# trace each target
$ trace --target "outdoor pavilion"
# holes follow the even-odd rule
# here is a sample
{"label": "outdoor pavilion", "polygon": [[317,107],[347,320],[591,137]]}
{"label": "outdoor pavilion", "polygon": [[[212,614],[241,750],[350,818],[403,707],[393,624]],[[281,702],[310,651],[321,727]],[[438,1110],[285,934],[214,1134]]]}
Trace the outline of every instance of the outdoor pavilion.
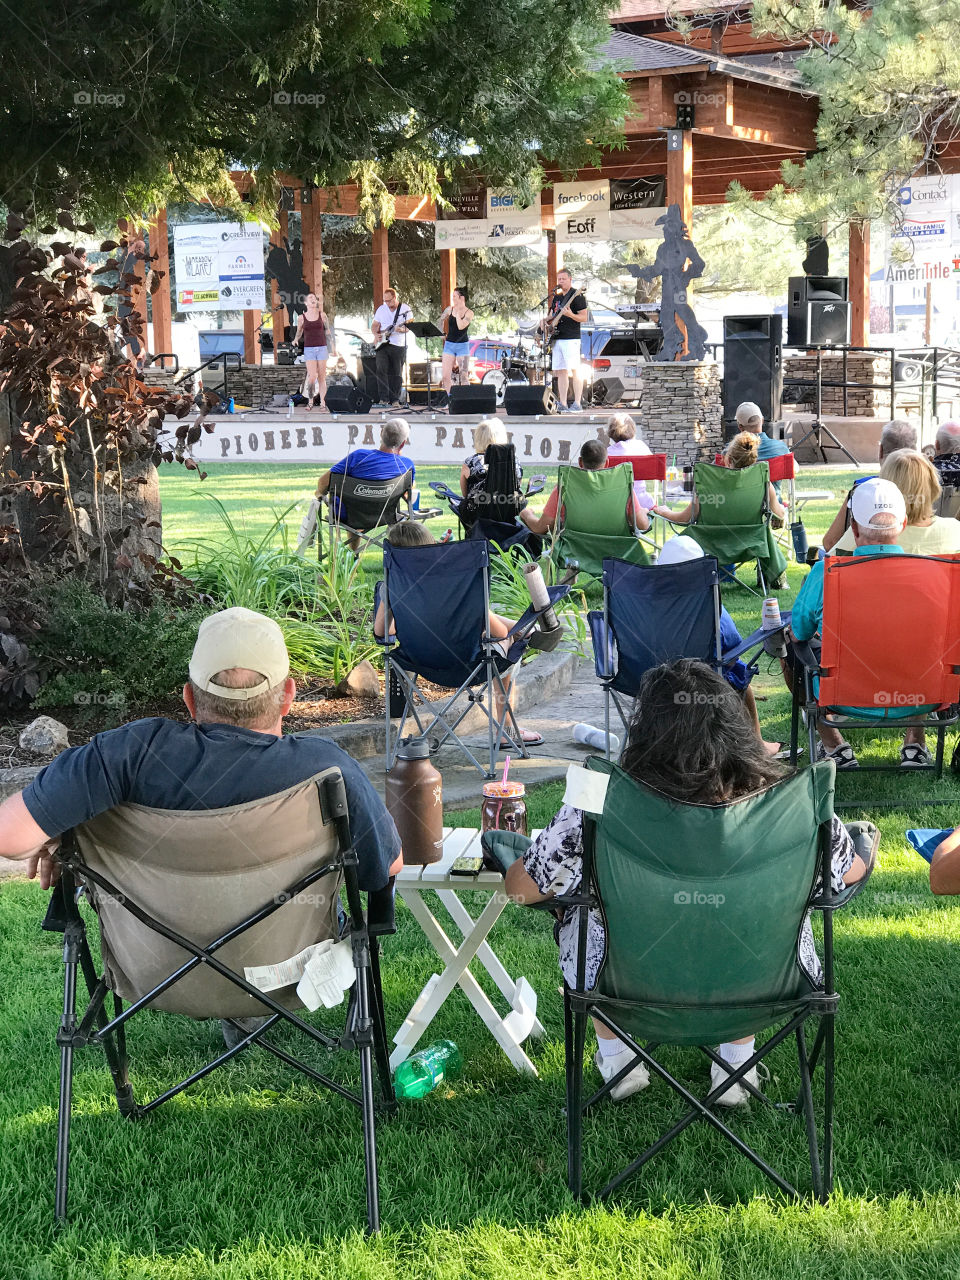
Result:
{"label": "outdoor pavilion", "polygon": [[[700,30],[689,45],[663,23],[664,5],[640,0],[624,0],[605,50],[628,85],[633,106],[626,123],[626,146],[605,155],[601,167],[579,171],[577,179],[641,177],[666,174],[666,203],[678,203],[688,224],[695,206],[722,203],[733,180],[760,196],[781,180],[780,166],[785,159],[800,160],[816,146],[817,100],[804,90],[792,65],[791,51],[769,40],[757,45],[740,24],[723,29],[720,40]],[[310,188],[294,175],[281,175],[282,186],[292,189],[293,207],[301,216],[304,277],[312,290],[319,287],[322,269],[321,214],[357,214],[359,210],[356,187]],[[869,312],[869,227],[850,224],[851,344],[865,345]],[[171,304],[166,210],[159,210],[150,226],[149,243],[168,284],[153,295],[154,348],[159,352],[171,350]],[[380,226],[373,231],[372,278],[374,305],[378,305],[390,276],[388,228]],[[437,216],[433,200],[427,197],[399,195],[396,200],[396,218],[433,222]],[[694,127],[680,130],[680,148],[668,151],[667,132],[677,126],[677,93],[693,97]],[[245,362],[259,362],[256,312],[244,312]],[[456,279],[456,249],[440,250],[442,296],[447,297]],[[552,290],[563,247],[550,243],[547,261],[548,285]],[[543,224],[553,226],[552,190],[548,185],[541,194]],[[282,327],[283,310],[273,285],[271,304],[276,332]],[[288,213],[282,208],[272,242],[279,243],[287,233]],[[252,179],[243,171],[232,175],[242,195]],[[573,177],[547,165],[549,183]],[[657,38],[618,28],[653,28]],[[146,297],[141,290],[140,308],[146,309]]]}

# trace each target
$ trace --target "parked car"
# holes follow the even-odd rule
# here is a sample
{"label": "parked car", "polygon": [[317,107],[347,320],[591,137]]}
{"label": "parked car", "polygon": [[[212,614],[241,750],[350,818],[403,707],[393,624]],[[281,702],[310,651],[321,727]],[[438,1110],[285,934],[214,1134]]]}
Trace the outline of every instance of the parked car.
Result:
{"label": "parked car", "polygon": [[658,326],[648,323],[637,326],[636,332],[632,326],[607,330],[599,329],[583,332],[581,343],[584,360],[589,369],[589,380],[591,384],[599,379],[617,377],[623,385],[622,399],[626,404],[639,402],[642,382],[642,366],[656,356],[663,344],[663,334]]}

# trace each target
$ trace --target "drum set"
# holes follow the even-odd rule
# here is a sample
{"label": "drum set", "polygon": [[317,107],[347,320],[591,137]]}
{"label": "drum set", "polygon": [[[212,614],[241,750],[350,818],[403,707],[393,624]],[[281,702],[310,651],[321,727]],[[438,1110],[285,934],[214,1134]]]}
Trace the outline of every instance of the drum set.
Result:
{"label": "drum set", "polygon": [[497,406],[503,406],[507,385],[539,385],[549,382],[551,365],[549,349],[544,346],[541,335],[537,331],[536,323],[519,326],[515,344],[506,351],[501,360],[500,368],[486,371],[481,378],[481,385],[495,386]]}

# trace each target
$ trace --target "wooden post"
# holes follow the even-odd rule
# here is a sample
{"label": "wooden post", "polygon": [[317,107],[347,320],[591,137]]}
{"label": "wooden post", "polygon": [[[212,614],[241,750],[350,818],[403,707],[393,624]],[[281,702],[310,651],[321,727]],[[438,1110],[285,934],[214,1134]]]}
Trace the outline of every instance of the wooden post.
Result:
{"label": "wooden post", "polygon": [[675,203],[679,205],[683,221],[692,233],[693,208],[693,133],[689,130],[681,131],[682,145],[679,150],[667,152],[666,201],[668,206]]}
{"label": "wooden post", "polygon": [[308,188],[311,198],[310,203],[304,203],[302,199],[300,204],[302,237],[302,249],[304,268],[304,278],[310,290],[320,297],[322,293],[322,255],[320,210],[318,204],[319,194],[317,190]]}
{"label": "wooden post", "polygon": [[154,348],[156,353],[172,353],[172,312],[167,210],[158,209],[149,227],[148,238],[148,248],[151,255],[157,255],[152,265],[155,271],[164,273],[159,289],[151,297]]}
{"label": "wooden post", "polygon": [[562,263],[562,255],[555,241],[548,241],[547,248],[547,292],[552,295],[557,288],[557,273]]}
{"label": "wooden post", "polygon": [[244,355],[244,363],[248,365],[255,365],[261,363],[261,353],[258,338],[257,328],[262,318],[262,313],[246,308],[243,312]]}
{"label": "wooden post", "polygon": [[372,232],[372,257],[373,279],[374,310],[382,304],[384,291],[390,285],[388,232],[385,226],[377,226]]}
{"label": "wooden post", "polygon": [[851,330],[850,343],[854,346],[867,346],[869,337],[870,293],[870,233],[869,222],[851,222],[849,224],[849,258],[848,267],[851,310]]}
{"label": "wooden post", "polygon": [[[274,353],[278,343],[283,341],[285,336],[285,326],[292,323],[292,308],[288,311],[286,305],[280,300],[278,283],[275,279],[271,279],[271,308],[273,320]],[[279,228],[271,234],[270,243],[285,249],[289,231],[288,212],[282,208],[279,212]]]}
{"label": "wooden post", "polygon": [[451,294],[457,283],[457,249],[440,250],[441,284],[441,310],[450,305]]}

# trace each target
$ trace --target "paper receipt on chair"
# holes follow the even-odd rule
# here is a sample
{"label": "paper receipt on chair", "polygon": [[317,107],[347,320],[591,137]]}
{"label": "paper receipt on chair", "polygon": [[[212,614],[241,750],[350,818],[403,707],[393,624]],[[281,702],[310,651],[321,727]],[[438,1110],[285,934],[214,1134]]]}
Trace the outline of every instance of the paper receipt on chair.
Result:
{"label": "paper receipt on chair", "polygon": [[296,955],[276,964],[245,968],[244,973],[247,981],[262,991],[269,991],[297,983],[297,995],[308,1010],[313,1011],[322,1005],[331,1008],[341,1003],[345,992],[355,981],[351,944],[347,941],[336,943],[328,939],[305,949]]}
{"label": "paper receipt on chair", "polygon": [[300,982],[308,961],[314,952],[316,945],[315,943],[288,959],[275,964],[244,968],[244,974],[247,982],[264,991],[270,991]]}

